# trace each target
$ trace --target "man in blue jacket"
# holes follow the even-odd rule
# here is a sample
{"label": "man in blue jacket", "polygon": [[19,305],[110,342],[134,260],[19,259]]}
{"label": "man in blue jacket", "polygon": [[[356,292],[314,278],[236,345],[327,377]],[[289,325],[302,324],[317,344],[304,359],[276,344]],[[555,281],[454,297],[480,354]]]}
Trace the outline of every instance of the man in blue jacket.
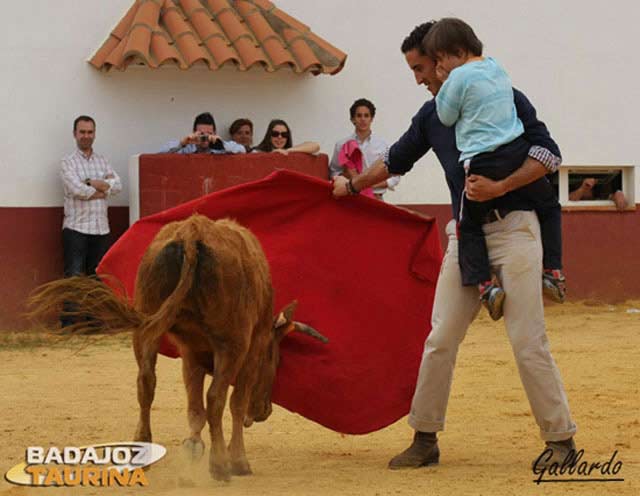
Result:
{"label": "man in blue jacket", "polygon": [[[504,320],[523,385],[546,447],[535,463],[539,469],[554,462],[561,463],[575,447],[573,439],[576,427],[571,418],[567,399],[557,367],[550,353],[545,328],[542,294],[542,250],[539,223],[532,206],[516,194],[518,188],[557,170],[561,160],[560,152],[543,122],[538,120],[535,109],[522,93],[514,89],[514,99],[518,115],[524,126],[524,137],[531,145],[528,157],[520,168],[504,180],[495,181],[479,176],[470,176],[466,182],[467,195],[473,201],[484,201],[498,197],[498,207],[488,215],[483,227],[492,268],[497,274],[508,297],[504,305]],[[458,348],[480,307],[477,288],[463,286],[459,267],[455,220],[465,183],[464,169],[460,166],[454,128],[444,127],[438,119],[434,100],[430,100],[415,114],[409,129],[388,151],[387,155],[362,174],[350,180],[340,176],[334,180],[334,196],[339,197],[354,194],[395,174],[404,174],[432,148],[443,168],[451,196],[453,219],[447,226],[448,246],[437,285],[432,316],[432,330],[426,341],[408,423],[416,431],[411,446],[389,462],[389,469],[418,467],[439,463],[439,454],[436,433],[444,429],[446,411]],[[417,27],[403,42],[402,51],[418,85],[423,83],[435,97],[441,85],[435,73],[435,63],[422,50],[422,40],[434,22],[428,22]]]}

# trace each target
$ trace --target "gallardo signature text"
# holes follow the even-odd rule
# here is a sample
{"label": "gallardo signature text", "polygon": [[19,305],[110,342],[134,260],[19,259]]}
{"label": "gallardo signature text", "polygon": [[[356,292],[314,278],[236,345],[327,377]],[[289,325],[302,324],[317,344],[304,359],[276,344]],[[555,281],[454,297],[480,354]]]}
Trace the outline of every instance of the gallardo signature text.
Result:
{"label": "gallardo signature text", "polygon": [[[621,470],[623,465],[622,461],[615,459],[618,453],[617,449],[607,462],[589,462],[582,459],[584,455],[584,450],[574,451],[572,449],[561,463],[555,463],[545,466],[552,456],[552,450],[547,448],[536,460],[533,467],[533,472],[539,477],[533,481],[537,484],[548,482],[620,482],[625,479],[611,477],[618,474]],[[563,476],[570,476],[567,478],[560,478]]]}

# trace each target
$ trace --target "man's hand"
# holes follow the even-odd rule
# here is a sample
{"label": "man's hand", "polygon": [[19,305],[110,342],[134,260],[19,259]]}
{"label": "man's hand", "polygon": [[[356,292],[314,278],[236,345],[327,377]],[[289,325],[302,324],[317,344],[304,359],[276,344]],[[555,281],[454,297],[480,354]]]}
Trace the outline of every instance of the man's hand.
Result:
{"label": "man's hand", "polygon": [[582,182],[579,188],[569,193],[569,200],[573,201],[588,200],[593,200],[593,189],[597,183],[597,180],[594,178],[585,178]]}
{"label": "man's hand", "polygon": [[104,199],[107,197],[106,193],[105,193],[101,191],[97,191],[88,199],[91,200]]}
{"label": "man's hand", "polygon": [[196,133],[192,133],[180,139],[180,144],[183,148],[189,144],[194,144],[198,143],[200,138],[199,137],[200,135]]}
{"label": "man's hand", "polygon": [[88,185],[94,188],[98,191],[103,193],[107,192],[110,188],[110,186],[106,181],[100,180],[90,180]]}
{"label": "man's hand", "polygon": [[440,81],[444,83],[448,78],[449,74],[445,69],[440,66],[436,66],[436,76]]}
{"label": "man's hand", "polygon": [[350,195],[347,187],[348,179],[343,176],[336,176],[333,180],[333,196],[337,198]]}
{"label": "man's hand", "polygon": [[625,210],[627,206],[627,202],[624,193],[619,190],[617,191],[611,195],[611,199],[614,203],[618,211],[623,211]]}
{"label": "man's hand", "polygon": [[221,138],[217,135],[213,134],[191,133],[180,140],[180,144],[183,148],[189,144],[203,144],[214,143]]}
{"label": "man's hand", "polygon": [[465,184],[467,198],[473,201],[483,202],[502,196],[507,193],[507,192],[502,181],[497,181],[481,176],[472,174],[467,177]]}

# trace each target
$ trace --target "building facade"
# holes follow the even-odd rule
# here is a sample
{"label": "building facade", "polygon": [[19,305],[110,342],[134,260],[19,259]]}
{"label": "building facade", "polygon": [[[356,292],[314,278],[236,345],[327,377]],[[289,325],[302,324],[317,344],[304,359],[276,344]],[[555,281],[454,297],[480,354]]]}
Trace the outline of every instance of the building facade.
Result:
{"label": "building facade", "polygon": [[[318,34],[348,54],[345,68],[335,76],[298,75],[284,69],[269,74],[259,67],[241,73],[231,66],[215,72],[196,66],[184,71],[172,66],[158,69],[131,66],[125,71],[100,72],[87,63],[131,5],[132,0],[61,0],[57,2],[24,1],[5,4],[5,42],[0,47],[2,103],[0,166],[4,180],[0,182],[0,271],[6,284],[0,291],[0,329],[16,325],[24,297],[32,287],[61,274],[62,187],[58,175],[60,158],[73,150],[72,121],[79,114],[91,114],[97,121],[96,151],[108,156],[125,183],[123,192],[111,202],[112,225],[115,235],[127,228],[128,213],[127,166],[130,155],[157,151],[165,141],[186,135],[197,112],[212,111],[222,134],[236,117],[250,117],[255,124],[255,140],[259,141],[270,119],[280,117],[291,125],[295,142],[316,140],[329,155],[335,141],[352,131],[347,108],[361,96],[374,100],[378,110],[373,129],[392,143],[407,128],[411,117],[430,95],[416,84],[400,52],[400,43],[415,25],[430,19],[456,15],[470,22],[485,45],[485,53],[499,59],[511,75],[514,85],[527,94],[561,146],[565,163],[575,165],[635,165],[637,150],[636,122],[640,111],[640,64],[627,55],[635,43],[636,19],[640,18],[640,4],[632,0],[619,0],[604,8],[590,8],[578,0],[552,1],[496,0],[489,10],[485,3],[453,0],[436,5],[417,0],[397,2],[342,0],[277,0],[277,6],[311,27]],[[449,198],[443,175],[432,153],[422,160],[386,201],[412,206],[446,220]],[[631,254],[639,217],[634,213],[597,212],[599,224]],[[619,294],[640,297],[640,289],[622,280]],[[636,198],[640,198],[637,173],[634,188]]]}

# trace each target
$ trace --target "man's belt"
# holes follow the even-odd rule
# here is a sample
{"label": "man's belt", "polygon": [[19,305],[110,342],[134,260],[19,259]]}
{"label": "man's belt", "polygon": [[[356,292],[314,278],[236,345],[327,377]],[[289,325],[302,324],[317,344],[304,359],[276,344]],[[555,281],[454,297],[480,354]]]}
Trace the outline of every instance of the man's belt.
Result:
{"label": "man's belt", "polygon": [[484,218],[482,224],[486,224],[494,222],[501,220],[508,214],[513,210],[506,208],[496,208],[498,209],[493,209],[488,212]]}

